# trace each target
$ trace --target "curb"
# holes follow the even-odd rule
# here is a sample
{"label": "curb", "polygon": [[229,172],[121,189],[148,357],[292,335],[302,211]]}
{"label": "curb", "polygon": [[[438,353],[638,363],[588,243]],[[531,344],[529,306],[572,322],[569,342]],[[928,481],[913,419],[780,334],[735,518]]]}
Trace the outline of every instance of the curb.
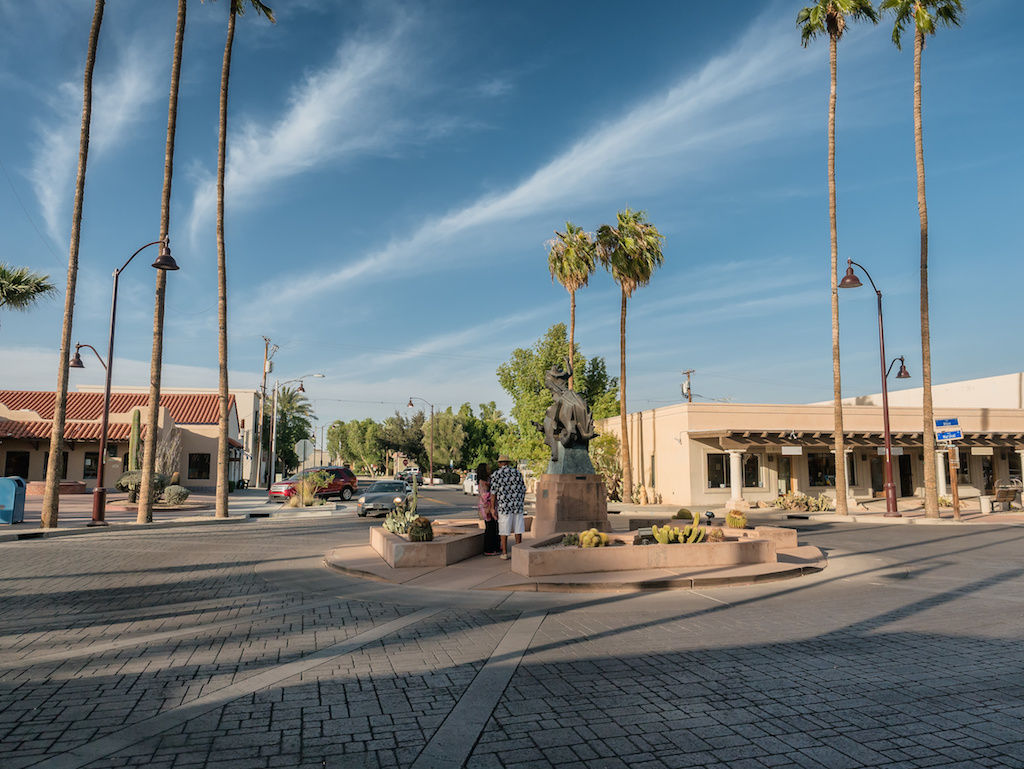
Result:
{"label": "curb", "polygon": [[213,518],[179,519],[146,524],[130,523],[112,523],[105,526],[90,527],[86,526],[64,529],[34,529],[21,532],[12,531],[0,533],[0,542],[46,539],[70,536],[101,533],[106,531],[129,532],[147,531],[157,529],[177,528],[196,525],[219,525],[245,522],[249,519],[243,517],[231,517],[223,519]]}

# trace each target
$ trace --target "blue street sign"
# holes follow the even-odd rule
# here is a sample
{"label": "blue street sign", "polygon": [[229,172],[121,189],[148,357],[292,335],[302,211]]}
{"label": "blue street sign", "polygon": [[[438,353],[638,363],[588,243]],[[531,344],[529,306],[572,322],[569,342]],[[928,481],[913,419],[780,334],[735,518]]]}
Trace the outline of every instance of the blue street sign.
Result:
{"label": "blue street sign", "polygon": [[959,429],[942,432],[937,432],[936,439],[940,441],[946,441],[959,440],[963,438],[963,432]]}
{"label": "blue street sign", "polygon": [[942,419],[935,419],[935,424],[936,428],[948,427],[952,427],[959,428],[959,423],[958,418],[944,418]]}

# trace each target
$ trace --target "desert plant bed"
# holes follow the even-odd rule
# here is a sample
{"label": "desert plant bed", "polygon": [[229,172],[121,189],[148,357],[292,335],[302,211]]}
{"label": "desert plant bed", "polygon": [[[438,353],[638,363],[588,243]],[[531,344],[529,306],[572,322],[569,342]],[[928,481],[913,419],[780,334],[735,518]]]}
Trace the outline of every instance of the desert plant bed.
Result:
{"label": "desert plant bed", "polygon": [[433,539],[428,541],[410,541],[408,535],[389,532],[381,526],[375,526],[370,529],[370,543],[375,552],[393,568],[423,567],[432,566],[446,566],[483,553],[483,530],[476,526],[468,527],[449,527],[434,523],[433,528]]}
{"label": "desert plant bed", "polygon": [[768,536],[758,537],[756,530],[723,529],[725,540],[718,542],[705,541],[698,543],[675,542],[671,544],[633,544],[638,532],[608,534],[608,544],[600,547],[579,547],[563,544],[564,536],[560,535],[517,546],[512,551],[511,571],[523,576],[532,577],[579,573],[625,571],[665,568],[672,569],[692,567],[723,567],[777,562],[777,539]]}

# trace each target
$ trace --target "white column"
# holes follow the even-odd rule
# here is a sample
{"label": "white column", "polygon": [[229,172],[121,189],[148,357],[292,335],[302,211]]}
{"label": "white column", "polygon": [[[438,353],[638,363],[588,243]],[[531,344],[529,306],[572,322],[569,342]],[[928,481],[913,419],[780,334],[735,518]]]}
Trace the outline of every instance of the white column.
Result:
{"label": "white column", "polygon": [[937,496],[942,497],[947,496],[946,469],[948,465],[948,456],[945,450],[938,448],[935,453],[936,470]]}
{"label": "white column", "polygon": [[729,450],[730,470],[731,500],[742,500],[742,483],[743,477],[742,458],[743,450]]}

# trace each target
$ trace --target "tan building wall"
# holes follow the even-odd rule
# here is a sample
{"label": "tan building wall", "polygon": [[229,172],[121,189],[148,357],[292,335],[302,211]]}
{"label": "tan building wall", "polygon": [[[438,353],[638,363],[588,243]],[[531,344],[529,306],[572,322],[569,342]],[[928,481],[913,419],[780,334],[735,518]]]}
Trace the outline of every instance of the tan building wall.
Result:
{"label": "tan building wall", "polygon": [[[781,492],[791,488],[810,495],[837,494],[826,471],[832,458],[832,405],[685,403],[627,415],[634,484],[641,483],[640,463],[648,487],[666,503],[699,506],[721,506],[735,496],[729,450],[738,451],[744,483],[740,484],[742,498],[750,502],[773,500]],[[960,408],[936,408],[936,417],[957,416],[965,434],[960,492],[965,496],[977,495],[993,482],[1019,474],[1024,441],[1024,409]],[[849,494],[856,499],[874,498],[881,493],[881,458],[876,450],[881,446],[882,409],[875,406],[849,406],[844,409],[844,425],[850,447],[848,462],[854,473]],[[899,456],[894,457],[894,480],[899,496],[921,495],[924,474],[920,408],[890,407],[891,430]],[[620,435],[620,421],[618,417],[599,421],[598,432]],[[783,446],[800,447],[800,455],[783,455]]]}

